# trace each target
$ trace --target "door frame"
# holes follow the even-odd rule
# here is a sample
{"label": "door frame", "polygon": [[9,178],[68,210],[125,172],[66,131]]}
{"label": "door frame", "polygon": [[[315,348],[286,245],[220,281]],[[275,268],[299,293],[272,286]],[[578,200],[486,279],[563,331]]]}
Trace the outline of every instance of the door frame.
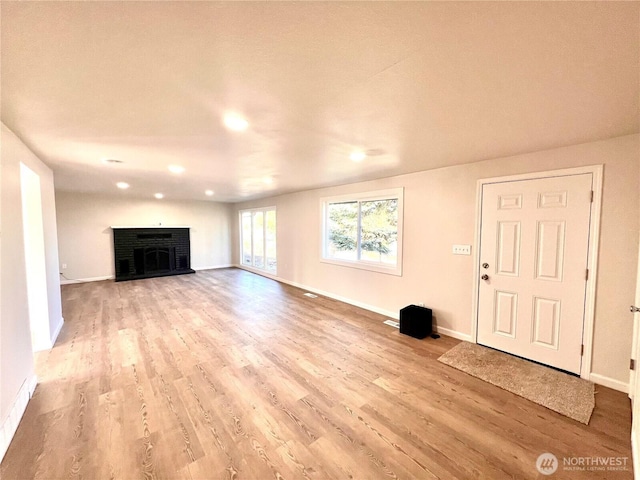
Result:
{"label": "door frame", "polygon": [[591,373],[597,275],[603,184],[603,164],[570,168],[480,179],[477,182],[476,205],[475,243],[473,287],[471,342],[477,343],[480,272],[479,265],[480,259],[482,208],[482,196],[483,186],[487,184],[539,179],[586,174],[593,174],[593,198],[589,230],[587,266],[589,270],[589,277],[587,281],[585,296],[585,308],[582,341],[584,349],[580,372],[580,377],[589,380]]}
{"label": "door frame", "polygon": [[[631,434],[632,456],[634,478],[640,478],[640,420],[639,416],[640,408],[640,386],[638,383],[639,378],[638,371],[638,363],[640,356],[640,313],[636,312],[632,314],[634,318],[633,334],[632,357],[636,363],[635,369],[630,370],[629,395],[631,400],[632,414],[632,425]],[[637,275],[636,290],[633,307],[640,305],[640,244],[639,247],[639,254],[637,268]]]}

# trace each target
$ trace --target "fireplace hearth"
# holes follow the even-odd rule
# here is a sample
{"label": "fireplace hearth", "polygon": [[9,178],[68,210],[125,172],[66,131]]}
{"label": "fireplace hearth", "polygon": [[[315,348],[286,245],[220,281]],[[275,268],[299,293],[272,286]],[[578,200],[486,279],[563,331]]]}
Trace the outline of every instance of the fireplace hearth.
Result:
{"label": "fireplace hearth", "polygon": [[114,240],[115,280],[119,281],[148,278],[162,276],[195,273],[190,267],[190,231],[188,227],[112,227]]}

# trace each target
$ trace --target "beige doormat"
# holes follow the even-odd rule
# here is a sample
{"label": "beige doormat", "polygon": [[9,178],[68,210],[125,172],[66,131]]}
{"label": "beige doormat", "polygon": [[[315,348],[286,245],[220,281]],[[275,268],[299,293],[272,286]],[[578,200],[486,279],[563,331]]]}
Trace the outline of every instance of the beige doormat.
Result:
{"label": "beige doormat", "polygon": [[499,387],[582,423],[588,424],[595,405],[594,390],[593,383],[520,358],[469,342],[462,342],[437,359],[441,362]]}

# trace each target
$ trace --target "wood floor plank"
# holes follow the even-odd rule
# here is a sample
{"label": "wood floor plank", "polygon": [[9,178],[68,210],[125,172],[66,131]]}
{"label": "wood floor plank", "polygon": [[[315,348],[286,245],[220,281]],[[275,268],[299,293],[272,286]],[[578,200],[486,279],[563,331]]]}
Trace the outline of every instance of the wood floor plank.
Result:
{"label": "wood floor plank", "polygon": [[460,341],[450,338],[415,340],[382,323],[385,317],[325,297],[307,298],[303,291],[238,269],[220,269],[189,275],[116,283],[109,281],[63,286],[63,308],[66,321],[54,349],[35,355],[39,384],[0,468],[1,480],[82,478],[87,479],[248,479],[465,479],[543,478],[534,465],[539,454],[550,451],[559,457],[627,457],[629,469],[625,471],[559,471],[554,477],[572,479],[631,479],[630,404],[625,394],[597,386],[596,406],[590,425],[585,426],[438,362],[437,358]]}

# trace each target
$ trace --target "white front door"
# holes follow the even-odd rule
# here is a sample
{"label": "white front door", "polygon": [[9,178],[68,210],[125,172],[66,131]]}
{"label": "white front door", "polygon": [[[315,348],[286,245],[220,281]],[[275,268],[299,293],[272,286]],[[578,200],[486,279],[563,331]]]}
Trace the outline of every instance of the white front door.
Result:
{"label": "white front door", "polygon": [[570,372],[580,374],[587,274],[587,259],[592,196],[592,173],[486,184],[482,188],[482,215],[480,241],[480,275],[478,298],[478,343]]}

